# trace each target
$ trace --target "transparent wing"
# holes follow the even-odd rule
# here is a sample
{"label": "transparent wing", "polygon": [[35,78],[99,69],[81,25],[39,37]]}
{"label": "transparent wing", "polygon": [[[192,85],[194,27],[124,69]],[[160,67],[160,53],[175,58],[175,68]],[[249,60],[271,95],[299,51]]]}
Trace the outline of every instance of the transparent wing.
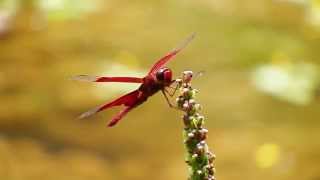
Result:
{"label": "transparent wing", "polygon": [[141,83],[143,82],[143,78],[133,77],[110,77],[98,76],[82,75],[79,75],[71,77],[71,81],[72,80],[87,82],[118,82],[135,83]]}
{"label": "transparent wing", "polygon": [[195,35],[195,33],[193,33],[187,38],[179,45],[174,49],[168,53],[163,57],[158,60],[153,66],[149,72],[148,74],[154,74],[161,68],[179,52],[183,49],[194,39]]}

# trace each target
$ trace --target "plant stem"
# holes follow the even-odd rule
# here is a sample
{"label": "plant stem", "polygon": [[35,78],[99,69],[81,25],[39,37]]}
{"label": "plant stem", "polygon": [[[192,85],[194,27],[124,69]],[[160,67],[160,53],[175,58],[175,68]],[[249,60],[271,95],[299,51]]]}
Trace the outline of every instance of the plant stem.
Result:
{"label": "plant stem", "polygon": [[177,107],[185,112],[183,117],[184,127],[183,135],[185,147],[187,152],[186,157],[186,163],[188,164],[190,173],[189,174],[188,180],[214,180],[215,169],[213,163],[215,159],[215,155],[209,151],[208,146],[205,141],[207,137],[208,130],[203,127],[204,121],[204,117],[198,113],[201,108],[200,104],[196,103],[195,99],[195,95],[198,91],[191,87],[192,71],[183,71],[182,78],[177,80],[179,84],[180,90],[179,96],[177,99]]}

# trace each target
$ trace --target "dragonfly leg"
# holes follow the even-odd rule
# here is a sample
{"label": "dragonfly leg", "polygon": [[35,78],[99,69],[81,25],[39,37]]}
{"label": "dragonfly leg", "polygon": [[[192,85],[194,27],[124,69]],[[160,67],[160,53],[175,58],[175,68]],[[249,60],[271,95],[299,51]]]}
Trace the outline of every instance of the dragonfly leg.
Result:
{"label": "dragonfly leg", "polygon": [[179,84],[176,84],[176,85],[173,92],[172,93],[172,94],[169,93],[170,96],[173,97],[178,89],[179,88]]}
{"label": "dragonfly leg", "polygon": [[161,90],[170,108],[173,108],[177,110],[182,110],[177,107],[171,104],[171,103],[165,91],[166,90]]}
{"label": "dragonfly leg", "polygon": [[[175,83],[175,86],[169,85],[171,86],[167,86],[167,88],[173,89],[173,92],[170,93],[167,89],[164,89],[166,93],[168,93],[169,96],[172,97],[174,96],[179,87],[180,87],[178,83]],[[172,81],[175,82],[175,81],[176,80]]]}

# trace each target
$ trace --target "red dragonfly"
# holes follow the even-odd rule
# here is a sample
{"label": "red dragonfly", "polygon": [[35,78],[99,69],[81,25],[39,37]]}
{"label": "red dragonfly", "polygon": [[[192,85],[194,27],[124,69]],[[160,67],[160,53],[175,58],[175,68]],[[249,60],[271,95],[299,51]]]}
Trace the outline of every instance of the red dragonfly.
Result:
{"label": "red dragonfly", "polygon": [[95,114],[101,111],[115,106],[119,106],[123,105],[124,107],[118,114],[113,117],[108,126],[111,127],[117,124],[127,113],[147,100],[151,96],[161,90],[171,108],[172,106],[167,96],[168,91],[165,88],[173,84],[176,80],[172,80],[172,70],[164,66],[183,49],[194,38],[195,34],[193,33],[181,43],[178,47],[171,51],[161,58],[153,65],[148,74],[144,77],[109,77],[99,76],[79,75],[72,78],[74,80],[84,81],[91,82],[113,82],[136,83],[141,83],[139,88],[129,93],[118,98],[113,101],[102,105],[92,109],[82,114],[79,118],[85,118]]}

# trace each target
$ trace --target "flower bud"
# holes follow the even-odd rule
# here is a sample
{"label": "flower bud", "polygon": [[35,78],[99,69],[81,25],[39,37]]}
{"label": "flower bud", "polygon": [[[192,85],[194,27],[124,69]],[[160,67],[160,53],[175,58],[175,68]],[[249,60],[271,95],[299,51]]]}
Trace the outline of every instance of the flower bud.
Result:
{"label": "flower bud", "polygon": [[206,180],[215,180],[215,177],[210,175],[206,178],[204,179]]}
{"label": "flower bud", "polygon": [[190,99],[189,102],[190,104],[195,105],[196,105],[196,103],[194,99]]}
{"label": "flower bud", "polygon": [[204,128],[203,128],[200,130],[204,133],[208,133],[208,130]]}
{"label": "flower bud", "polygon": [[[190,103],[189,108],[188,110],[190,111],[188,112],[189,114],[194,116],[196,113],[197,112],[195,107],[191,104]],[[197,122],[197,119],[196,120]]]}
{"label": "flower bud", "polygon": [[201,110],[202,108],[200,104],[196,103],[195,105],[194,103],[194,107],[196,110],[197,111]]}
{"label": "flower bud", "polygon": [[205,150],[203,145],[197,144],[197,146],[195,150],[195,153],[199,155],[205,154],[204,153]]}
{"label": "flower bud", "polygon": [[184,87],[182,91],[185,92],[189,92],[190,90],[190,88],[189,87],[185,87],[185,89]]}
{"label": "flower bud", "polygon": [[187,111],[189,109],[189,105],[188,102],[185,102],[183,105],[183,110]]}
{"label": "flower bud", "polygon": [[207,152],[209,163],[212,164],[216,158],[216,157],[213,153],[209,152]]}
{"label": "flower bud", "polygon": [[192,99],[190,98],[195,98],[196,92],[195,90],[191,90],[193,91],[189,91],[189,98]]}
{"label": "flower bud", "polygon": [[203,172],[201,170],[197,170],[197,174],[201,175]]}
{"label": "flower bud", "polygon": [[190,138],[193,138],[195,136],[194,133],[191,132],[186,135]]}
{"label": "flower bud", "polygon": [[196,126],[197,128],[201,128],[204,123],[204,117],[203,116],[198,116],[197,119],[196,123],[197,122]]}
{"label": "flower bud", "polygon": [[199,120],[203,121],[204,120],[204,116],[199,115],[198,117],[198,121]]}
{"label": "flower bud", "polygon": [[194,154],[193,153],[192,158],[194,158],[194,159],[198,157],[198,154]]}
{"label": "flower bud", "polygon": [[208,173],[213,176],[214,175],[216,171],[215,168],[211,167],[209,168],[208,169]]}
{"label": "flower bud", "polygon": [[191,92],[189,88],[183,88],[182,93],[184,98],[186,99],[190,99],[192,96],[192,90]]}
{"label": "flower bud", "polygon": [[183,121],[186,127],[189,127],[190,125],[190,121],[194,118],[192,116],[184,115],[183,117]]}
{"label": "flower bud", "polygon": [[207,130],[202,128],[202,129],[199,130],[197,134],[197,138],[201,141],[205,140],[207,137],[207,133],[208,131]]}
{"label": "flower bud", "polygon": [[188,83],[192,80],[193,72],[191,71],[184,71],[182,77],[182,81]]}

